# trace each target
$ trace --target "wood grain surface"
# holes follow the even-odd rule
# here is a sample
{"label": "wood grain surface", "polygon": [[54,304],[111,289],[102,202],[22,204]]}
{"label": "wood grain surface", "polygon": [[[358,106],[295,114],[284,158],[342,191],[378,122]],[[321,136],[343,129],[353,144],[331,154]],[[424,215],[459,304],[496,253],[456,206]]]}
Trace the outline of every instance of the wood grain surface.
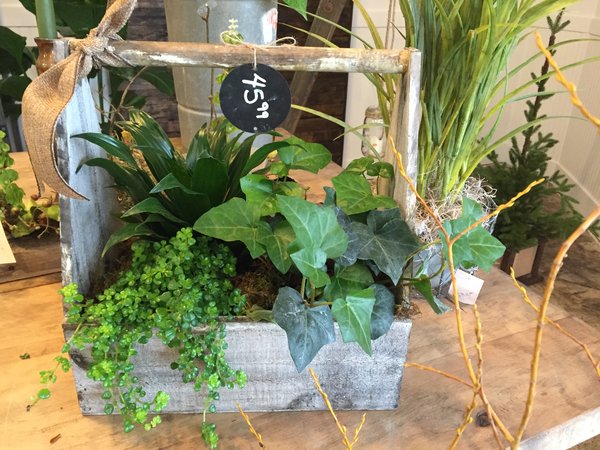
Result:
{"label": "wood grain surface", "polygon": [[[52,360],[62,345],[62,307],[57,293],[58,283],[0,295],[0,325],[5,332],[0,336],[0,394],[2,398],[3,419],[0,434],[0,449],[58,448],[107,449],[204,448],[199,433],[200,415],[165,415],[162,426],[151,432],[139,430],[123,435],[119,417],[83,417],[80,413],[71,374],[60,375],[51,398],[26,412],[29,397],[39,389],[37,372],[52,367]],[[567,448],[588,437],[600,433],[600,396],[599,383],[588,360],[567,338],[548,326],[544,339],[540,378],[534,411],[523,448]],[[485,362],[484,376],[488,395],[506,424],[514,430],[522,414],[527,385],[530,356],[535,328],[535,316],[519,298],[506,275],[495,269],[488,275],[479,302],[483,323]],[[411,368],[406,371],[399,409],[387,412],[369,412],[357,449],[435,449],[447,447],[463,417],[464,408],[470,399],[470,390],[449,380]],[[263,437],[268,449],[328,449],[343,448],[336,427],[328,414],[323,412],[249,414],[254,424]],[[415,318],[408,361],[426,363],[464,377],[463,365],[456,342],[454,316],[436,317],[422,301],[416,300],[423,314]],[[212,416],[220,431],[222,449],[254,449],[258,447],[239,414],[229,413]],[[589,344],[595,354],[600,354],[600,333],[558,307],[552,306],[549,315]],[[495,448],[490,428],[480,428],[473,424],[467,429],[459,448],[468,449]],[[351,429],[359,423],[362,412],[340,412],[340,418]],[[472,330],[469,309],[465,308],[465,328]],[[28,351],[32,359],[21,360],[18,355]],[[50,440],[60,434],[60,439],[50,446]]]}

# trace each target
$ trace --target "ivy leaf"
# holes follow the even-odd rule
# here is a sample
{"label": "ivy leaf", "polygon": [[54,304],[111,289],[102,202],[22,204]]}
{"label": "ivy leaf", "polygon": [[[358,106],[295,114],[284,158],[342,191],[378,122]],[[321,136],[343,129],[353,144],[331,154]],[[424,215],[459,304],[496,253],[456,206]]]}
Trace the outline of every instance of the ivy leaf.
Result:
{"label": "ivy leaf", "polygon": [[374,163],[373,157],[365,156],[351,161],[348,165],[344,170],[345,173],[353,173],[363,175]]}
{"label": "ivy leaf", "polygon": [[260,244],[271,232],[269,225],[265,222],[259,220],[253,205],[249,204],[244,200],[239,198],[233,198],[227,202],[211,209],[199,218],[194,225],[193,229],[202,234],[228,242],[239,241],[243,242],[250,252],[252,258],[256,258],[264,254],[265,250],[264,246]]}
{"label": "ivy leaf", "polygon": [[309,143],[295,137],[292,137],[285,140],[290,145],[277,150],[281,161],[290,169],[300,169],[315,173],[327,166],[331,162],[332,158],[331,154],[327,148],[320,144],[316,143]]}
{"label": "ivy leaf", "polygon": [[336,264],[334,275],[330,282],[326,287],[324,291],[325,298],[329,301],[333,301],[339,298],[345,298],[350,292],[364,289],[370,286],[373,282],[373,278],[371,273],[368,268],[359,262],[351,266],[346,267]]}
{"label": "ivy leaf", "polygon": [[265,247],[270,260],[280,272],[284,274],[288,272],[292,264],[292,262],[288,250],[289,245],[294,241],[295,235],[291,225],[286,221],[282,221],[275,226],[272,233],[266,235],[261,242]]}
{"label": "ivy leaf", "polygon": [[[461,266],[466,268],[477,266],[488,272],[496,260],[502,256],[505,250],[505,246],[497,239],[490,234],[481,224],[460,238],[453,246],[453,258],[455,267]],[[452,238],[457,235],[483,216],[483,211],[480,205],[476,202],[464,196],[461,218],[445,222],[444,227]],[[441,239],[445,258],[448,259],[448,249],[445,240]]]}
{"label": "ivy leaf", "polygon": [[375,301],[371,318],[371,339],[375,340],[384,335],[388,332],[394,320],[394,315],[395,301],[394,294],[384,286],[379,284],[373,284],[370,288],[375,290]]}
{"label": "ivy leaf", "polygon": [[417,290],[427,301],[430,306],[436,314],[443,314],[451,310],[451,309],[435,296],[434,296],[432,288],[430,279],[426,275],[422,275],[421,277],[414,281],[413,280],[413,285]]}
{"label": "ivy leaf", "polygon": [[277,194],[293,197],[304,198],[305,192],[301,185],[295,182],[287,182],[273,181],[262,175],[256,174],[252,174],[246,176],[240,180],[242,190],[246,196],[247,202],[256,204],[261,216],[272,216],[279,211],[277,200]]}
{"label": "ivy leaf", "polygon": [[352,226],[359,239],[360,245],[359,259],[373,261],[382,272],[389,276],[393,283],[397,285],[408,257],[419,248],[419,243],[407,225],[401,218],[399,208],[380,211],[376,210],[369,213],[367,220],[367,225],[357,222],[353,222]]}
{"label": "ivy leaf", "polygon": [[314,284],[315,288],[319,288],[328,284],[330,280],[325,270],[323,269],[327,260],[327,255],[323,250],[317,247],[307,247],[295,252],[290,255],[298,270]]}
{"label": "ivy leaf", "polygon": [[341,256],[347,250],[348,240],[346,235],[338,222],[333,208],[329,207],[323,207],[302,199],[278,195],[277,197],[280,211],[289,222],[294,230],[296,237],[296,244],[301,248],[320,248],[331,259]]}
{"label": "ivy leaf", "polygon": [[338,222],[346,234],[348,239],[348,245],[346,250],[343,255],[336,259],[336,263],[337,263],[343,266],[351,266],[357,261],[360,250],[360,243],[358,237],[352,227],[352,222],[350,219],[340,208],[336,207],[335,212]]}
{"label": "ivy leaf", "polygon": [[264,176],[262,175],[251,174],[244,177],[240,180],[241,189],[245,193],[247,202],[255,205],[261,216],[273,216],[277,211],[277,199],[273,192],[273,182]]}
{"label": "ivy leaf", "polygon": [[273,308],[273,317],[275,321],[287,334],[289,351],[299,373],[304,370],[323,346],[335,341],[335,334],[331,309],[327,305],[314,308],[308,308],[297,291],[289,287],[285,287],[280,289]]}
{"label": "ivy leaf", "polygon": [[343,209],[346,214],[351,215],[357,214],[373,210],[379,208],[393,208],[397,206],[395,201],[391,198],[386,196],[376,196],[372,194],[370,182],[361,174],[345,172],[331,179],[336,191],[336,197],[338,206]]}
{"label": "ivy leaf", "polygon": [[377,177],[388,179],[392,179],[394,176],[394,170],[393,166],[389,163],[385,162],[374,162],[367,170],[367,175]]}
{"label": "ivy leaf", "polygon": [[375,301],[375,293],[374,289],[368,289],[361,291],[352,293],[344,298],[339,298],[333,303],[332,310],[333,315],[338,323],[342,337],[345,342],[357,342],[368,355],[372,355],[371,340],[371,317]]}

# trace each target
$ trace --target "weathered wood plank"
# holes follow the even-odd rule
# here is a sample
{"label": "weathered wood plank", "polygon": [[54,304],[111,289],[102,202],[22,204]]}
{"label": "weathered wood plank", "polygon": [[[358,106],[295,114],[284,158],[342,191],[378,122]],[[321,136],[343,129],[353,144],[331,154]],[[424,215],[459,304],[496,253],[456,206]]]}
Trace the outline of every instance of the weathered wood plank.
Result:
{"label": "weathered wood plank", "polygon": [[200,43],[168,42],[112,41],[109,45],[116,55],[133,66],[198,66],[220,68],[231,68],[243,64],[253,63],[255,53],[258,62],[269,65],[278,70],[332,72],[357,72],[402,73],[407,70],[411,52],[407,50],[375,50],[286,46],[258,47],[247,45],[217,45]]}
{"label": "weathered wood plank", "polygon": [[[313,89],[317,76],[316,72],[296,72],[292,80],[290,87],[292,95],[292,103],[300,105],[305,105]],[[309,34],[304,45],[308,47],[323,47],[324,43],[312,35],[321,36],[328,40],[332,39],[336,27],[322,20],[315,18],[312,23]],[[334,23],[338,22],[345,7],[347,1],[331,0],[321,0],[316,11],[316,16],[326,19]],[[282,126],[291,133],[295,134],[302,112],[296,109],[292,109]]]}
{"label": "weathered wood plank", "polygon": [[[118,211],[115,191],[107,188],[115,183],[104,170],[84,166],[78,171],[83,162],[89,159],[107,156],[102,149],[82,139],[71,137],[84,132],[100,132],[96,109],[87,79],[82,79],[76,88],[74,96],[59,120],[56,134],[58,153],[58,168],[68,184],[90,200],[84,201],[61,196],[59,201],[61,214],[60,220],[63,284],[78,282],[80,291],[87,292],[102,275],[104,267],[102,261],[101,252],[109,236],[116,227],[116,221],[112,213]],[[56,41],[55,54],[57,59],[64,58],[69,53],[64,41]]]}
{"label": "weathered wood plank", "polygon": [[[396,91],[396,95],[389,133],[389,139],[393,141],[396,148],[402,157],[404,169],[409,177],[416,182],[418,171],[418,135],[421,116],[420,93],[421,53],[415,49],[408,49],[408,71],[401,76]],[[398,174],[397,160],[388,140],[385,146],[385,160],[394,166],[396,175],[391,194],[398,203],[403,216],[414,229],[414,221],[417,204],[417,200],[406,182]]]}
{"label": "weathered wood plank", "polygon": [[[289,353],[285,331],[275,324],[246,321],[227,323],[227,344],[226,357],[233,369],[243,369],[249,379],[244,389],[221,390],[217,409],[222,412],[236,412],[238,402],[248,411],[320,410],[326,409],[306,368],[301,374],[296,370]],[[336,342],[322,348],[310,365],[318,374],[323,387],[327,390],[335,409],[350,410],[389,410],[397,407],[412,321],[408,320],[396,320],[387,334],[373,342],[373,357],[369,357],[357,344],[344,344],[336,324]],[[165,413],[202,413],[204,393],[196,394],[192,384],[184,384],[181,380],[181,372],[170,369],[170,364],[178,359],[178,352],[165,346],[159,338],[152,337],[147,344],[139,347],[139,353],[132,360],[136,368],[134,373],[139,377],[150,399],[160,390],[169,393],[171,398]],[[102,385],[87,378],[86,373],[91,360],[88,352],[72,351],[73,371],[82,413],[86,415],[102,415],[105,402],[101,397],[103,390]],[[68,339],[73,330],[71,326],[65,333]]]}

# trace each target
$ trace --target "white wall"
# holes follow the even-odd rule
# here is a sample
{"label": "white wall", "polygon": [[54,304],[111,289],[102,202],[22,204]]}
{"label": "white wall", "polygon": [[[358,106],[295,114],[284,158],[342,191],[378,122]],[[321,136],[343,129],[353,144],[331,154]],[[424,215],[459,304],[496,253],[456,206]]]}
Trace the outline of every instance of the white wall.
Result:
{"label": "white wall", "polygon": [[[549,170],[560,169],[577,185],[572,194],[580,201],[580,211],[585,214],[600,202],[600,136],[591,124],[575,119],[563,119],[546,121],[543,131],[552,131],[559,142],[552,152],[553,161]],[[583,0],[567,10],[566,17],[572,21],[571,25],[558,36],[562,40],[590,37],[590,33],[597,33],[595,37],[600,38],[600,0]],[[346,120],[352,127],[363,123],[365,107],[377,103],[374,89],[361,74],[350,74]],[[566,71],[567,76],[578,86],[580,95],[591,111],[600,116],[600,62]],[[594,56],[600,56],[600,42],[570,44],[560,49],[556,57],[561,66]],[[505,109],[497,134],[498,138],[524,123],[524,102],[512,104]],[[566,95],[560,94],[545,102],[543,113],[549,116],[580,116]],[[380,0],[362,0],[384,35],[389,2]],[[538,51],[532,35],[518,47],[511,59],[511,67],[515,67]],[[352,135],[345,138],[344,153],[344,165],[360,155],[360,141]],[[542,57],[523,71],[513,80],[513,87],[528,81],[531,69],[539,73]],[[359,11],[354,10],[353,29],[362,37],[369,38],[369,33]],[[549,91],[563,90],[553,78],[547,85]],[[403,20],[397,10],[395,22],[402,30]],[[402,37],[397,36],[395,47],[403,47]],[[545,21],[538,25],[544,35]],[[360,43],[353,39],[353,46],[361,47]],[[504,148],[504,152],[508,152],[509,142]]]}
{"label": "white wall", "polygon": [[0,25],[10,27],[12,30],[21,35],[27,37],[28,41],[28,45],[34,45],[33,38],[37,36],[36,24],[34,15],[27,11],[18,0],[0,0]]}

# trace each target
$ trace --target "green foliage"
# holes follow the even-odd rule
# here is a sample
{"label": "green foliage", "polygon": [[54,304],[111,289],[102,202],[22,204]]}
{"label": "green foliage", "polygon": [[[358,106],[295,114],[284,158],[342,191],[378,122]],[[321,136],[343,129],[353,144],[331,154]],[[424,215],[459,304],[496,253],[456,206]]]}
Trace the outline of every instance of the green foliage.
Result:
{"label": "green foliage", "polygon": [[[246,299],[229,281],[235,274],[235,259],[227,247],[206,237],[194,237],[190,228],[184,228],[168,241],[137,241],[132,246],[133,260],[130,268],[123,272],[114,283],[94,299],[86,299],[78,293],[75,285],[66,286],[61,292],[68,307],[67,318],[69,323],[78,324],[78,329],[63,350],[87,347],[91,349],[92,360],[87,373],[88,377],[103,384],[106,414],[117,411],[121,414],[125,431],[130,432],[137,423],[147,430],[154,428],[161,420],[153,415],[160,413],[169,403],[168,393],[158,392],[153,399],[147,399],[142,380],[136,374],[131,358],[137,354],[137,348],[155,335],[167,346],[176,350],[178,355],[171,365],[172,370],[180,370],[183,382],[193,384],[196,391],[203,393],[205,411],[214,411],[220,388],[243,387],[247,378],[242,372],[233,370],[225,360],[226,338],[225,325],[219,318],[223,316],[231,318],[243,310]],[[204,422],[202,433],[208,443],[215,441],[215,426]],[[205,327],[202,333],[193,331],[197,327]]]}
{"label": "green foliage", "polygon": [[401,217],[399,209],[372,210],[367,217],[367,224],[356,222],[352,223],[353,230],[358,237],[359,245],[359,260],[373,261],[380,271],[389,276],[394,285],[398,283],[409,257],[419,249],[419,243]]}
{"label": "green foliage", "polygon": [[273,308],[273,315],[275,322],[286,331],[290,353],[298,371],[303,371],[324,345],[335,341],[332,312],[328,306],[308,307],[304,302],[300,293],[290,287],[285,287],[280,290]]}
{"label": "green foliage", "polygon": [[[248,175],[240,181],[247,200],[233,199],[208,211],[194,225],[195,231],[229,242],[242,241],[254,259],[266,255],[277,270],[284,274],[291,272],[288,279],[302,278],[299,289],[281,287],[273,308],[273,318],[287,333],[290,352],[298,371],[302,371],[324,345],[332,342],[334,316],[345,342],[357,342],[367,353],[371,354],[371,340],[379,338],[389,330],[394,316],[394,295],[380,283],[398,284],[408,258],[420,245],[400,216],[399,209],[377,210],[381,206],[396,206],[392,198],[373,195],[365,175],[374,165],[372,159],[364,160],[359,167],[355,164],[333,181],[338,191],[328,188],[325,205],[317,205],[303,198],[298,184],[274,177],[273,171],[287,174],[292,166],[313,171],[316,159],[321,167],[330,159],[307,157],[282,160],[261,173]],[[360,202],[354,202],[355,183],[360,191]],[[385,174],[385,166],[379,165],[376,172]],[[377,284],[374,275],[379,275]]]}
{"label": "green foliage", "polygon": [[[505,250],[505,246],[480,225],[479,225],[460,238],[452,247],[454,267],[459,267],[470,268],[476,266],[481,268],[486,271],[490,271],[493,263],[501,257]],[[444,227],[452,239],[483,216],[483,211],[480,205],[476,202],[466,197],[463,197],[462,216],[455,220],[445,222]],[[442,239],[445,259],[449,261],[448,250],[445,240]]]}
{"label": "green foliage", "polygon": [[0,25],[0,99],[5,115],[13,117],[18,117],[21,113],[20,103],[25,89],[32,81],[25,73],[35,62],[36,57],[30,49],[26,47],[26,39],[8,28]]}
{"label": "green foliage", "polygon": [[19,238],[37,232],[41,235],[48,231],[58,232],[58,225],[60,213],[59,206],[50,199],[46,198],[34,200],[24,200],[24,191],[17,185],[18,173],[11,168],[14,162],[10,155],[9,146],[3,141],[4,133],[0,130],[0,221],[3,227],[12,238]]}
{"label": "green foliage", "polygon": [[352,293],[343,298],[336,299],[332,307],[332,312],[334,317],[338,323],[342,337],[345,342],[357,342],[366,353],[372,355],[371,342],[371,318],[375,302],[375,293],[373,289],[365,289],[367,290]]}
{"label": "green foliage", "polygon": [[[553,136],[552,132],[545,133],[541,131],[542,125],[538,124],[527,128],[522,133],[522,142],[513,136],[508,162],[502,161],[497,153],[493,152],[488,156],[490,164],[479,166],[477,173],[496,189],[496,201],[500,204],[507,202],[533,182],[541,178],[547,178],[544,183],[535,187],[512,207],[500,214],[493,233],[511,250],[517,251],[536,245],[540,240],[553,239],[563,240],[574,231],[583,220],[583,216],[576,211],[575,206],[578,202],[568,194],[573,186],[564,174],[557,170],[549,176],[545,175],[551,158],[548,153],[558,142]],[[532,80],[542,79],[536,82],[538,94],[534,101],[528,100],[524,115],[528,124],[546,116],[540,114],[543,103],[554,95],[546,92],[546,85],[549,79],[545,77],[549,70],[549,64],[545,61],[539,74],[531,73]],[[569,21],[562,22],[563,11],[555,19],[547,18],[551,34],[547,47],[555,47],[557,34],[569,25]],[[548,202],[551,198],[558,202],[558,206],[548,209]],[[556,54],[556,49],[551,49],[552,54]],[[596,226],[592,231],[597,232]]]}
{"label": "green foliage", "polygon": [[451,193],[456,195],[476,167],[500,142],[509,138],[511,133],[495,142],[491,141],[496,127],[488,125],[498,119],[490,111],[498,112],[504,104],[516,95],[515,91],[507,93],[498,103],[494,103],[495,95],[504,89],[506,82],[513,74],[506,75],[508,60],[520,39],[536,21],[574,2],[569,0],[483,2],[472,0],[456,4],[452,2],[435,2],[399,0],[406,26],[406,45],[422,50],[422,86],[421,101],[423,108],[422,123],[419,134],[419,167],[418,188],[422,194],[433,190],[441,199]]}
{"label": "green foliage", "polygon": [[307,19],[307,0],[283,0],[283,3],[291,8],[295,10],[300,14],[306,19]]}
{"label": "green foliage", "polygon": [[174,149],[167,135],[149,115],[140,111],[131,111],[129,120],[120,124],[123,129],[122,140],[99,133],[86,133],[78,136],[102,147],[111,158],[97,158],[89,160],[84,164],[103,168],[114,178],[116,187],[129,195],[135,205],[120,217],[130,225],[119,232],[118,239],[111,239],[104,251],[116,243],[137,236],[154,236],[158,238],[172,237],[182,225],[191,226],[202,214],[230,199],[243,196],[239,180],[261,164],[269,153],[275,149],[297,146],[285,141],[265,145],[251,157],[250,153],[256,134],[242,140],[242,132],[234,133],[230,124],[224,119],[218,119],[200,129],[191,142],[185,158]]}

